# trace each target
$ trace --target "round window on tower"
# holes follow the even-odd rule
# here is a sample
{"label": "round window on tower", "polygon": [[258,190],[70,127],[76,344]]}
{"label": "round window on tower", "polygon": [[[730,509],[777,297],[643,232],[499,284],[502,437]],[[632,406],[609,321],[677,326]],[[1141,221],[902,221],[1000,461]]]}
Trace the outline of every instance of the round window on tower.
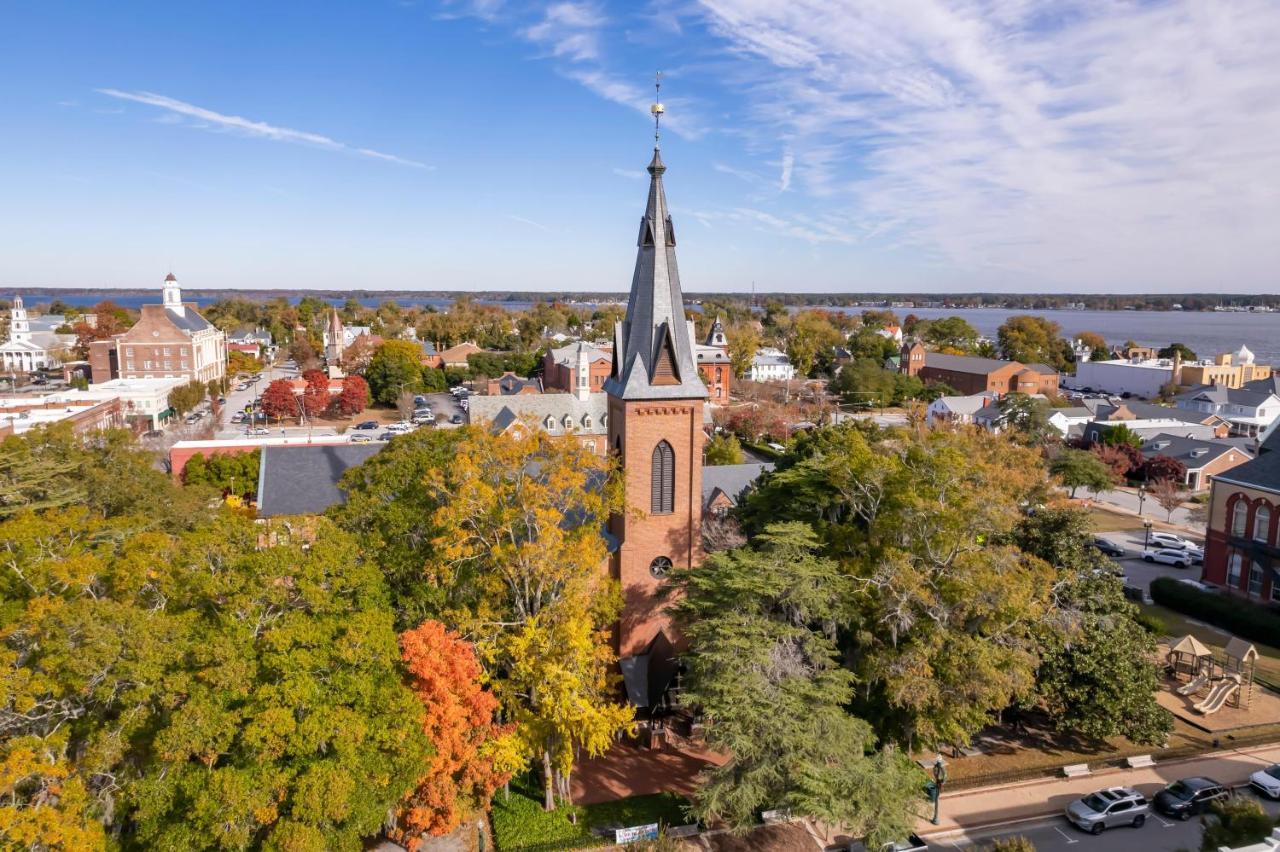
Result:
{"label": "round window on tower", "polygon": [[673,566],[672,560],[668,557],[664,556],[659,556],[652,561],[649,568],[651,575],[660,579],[666,577]]}

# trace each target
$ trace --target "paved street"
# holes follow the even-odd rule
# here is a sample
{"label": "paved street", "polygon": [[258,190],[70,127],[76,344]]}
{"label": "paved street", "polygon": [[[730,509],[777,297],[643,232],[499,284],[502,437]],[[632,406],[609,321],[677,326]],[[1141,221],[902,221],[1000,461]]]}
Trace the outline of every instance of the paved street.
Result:
{"label": "paved street", "polygon": [[[1153,811],[1141,829],[1123,828],[1111,829],[1098,836],[1092,836],[1077,829],[1061,817],[996,831],[929,842],[930,850],[965,849],[1003,837],[1024,836],[1031,840],[1039,852],[1127,852],[1131,850],[1148,850],[1159,852],[1198,848],[1202,831],[1199,819],[1183,821],[1171,820]],[[1280,803],[1268,800],[1260,800],[1267,812],[1273,816],[1280,816]],[[1237,795],[1259,800],[1250,790],[1242,790]],[[1147,794],[1159,788],[1153,785],[1149,791],[1144,784],[1142,791]]]}
{"label": "paved street", "polygon": [[[1140,528],[1134,530],[1105,533],[1098,536],[1120,546],[1126,551],[1126,556],[1115,560],[1123,572],[1126,579],[1126,584],[1147,589],[1151,581],[1161,576],[1199,580],[1201,575],[1201,566],[1194,564],[1184,570],[1169,565],[1145,562],[1141,558],[1144,542],[1144,530]],[[1199,544],[1203,544],[1203,540],[1192,536],[1186,536]]]}
{"label": "paved street", "polygon": [[[1181,508],[1173,510],[1171,519],[1162,507],[1152,497],[1148,496],[1141,501],[1143,517],[1156,521],[1171,523],[1176,526],[1203,530],[1203,524],[1197,525],[1191,521],[1188,510]],[[1139,510],[1140,501],[1135,489],[1119,489],[1100,493],[1094,497],[1095,502],[1121,508],[1136,515]],[[1140,518],[1136,526],[1141,526]]]}

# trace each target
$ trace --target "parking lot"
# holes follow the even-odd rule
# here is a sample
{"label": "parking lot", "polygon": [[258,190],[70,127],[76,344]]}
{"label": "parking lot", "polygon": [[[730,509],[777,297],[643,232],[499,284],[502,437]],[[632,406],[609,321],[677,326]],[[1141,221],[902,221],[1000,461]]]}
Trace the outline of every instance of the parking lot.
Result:
{"label": "parking lot", "polygon": [[[1158,563],[1147,563],[1140,557],[1144,547],[1144,529],[1139,529],[1107,533],[1099,535],[1124,549],[1127,555],[1115,559],[1126,579],[1126,584],[1146,590],[1155,578],[1164,576],[1185,579],[1199,580],[1201,575],[1201,565],[1193,564],[1185,569]],[[1202,540],[1191,538],[1196,544],[1203,544]]]}
{"label": "parking lot", "polygon": [[[1001,838],[1024,836],[1031,840],[1038,852],[1129,852],[1136,850],[1158,852],[1199,849],[1202,830],[1198,817],[1179,822],[1152,811],[1142,828],[1113,828],[1095,836],[1080,831],[1063,817],[1049,818],[1017,827],[952,839],[929,841],[929,850],[968,849]],[[1280,816],[1280,803],[1258,797],[1252,790],[1243,787],[1235,794],[1259,801],[1272,817]],[[1153,785],[1139,785],[1139,791],[1150,797],[1159,789]]]}

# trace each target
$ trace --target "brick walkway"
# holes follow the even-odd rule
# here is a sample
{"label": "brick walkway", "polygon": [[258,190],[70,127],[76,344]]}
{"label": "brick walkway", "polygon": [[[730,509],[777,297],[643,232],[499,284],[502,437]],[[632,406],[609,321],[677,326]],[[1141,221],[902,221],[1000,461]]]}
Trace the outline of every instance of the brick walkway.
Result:
{"label": "brick walkway", "polygon": [[1280,743],[1255,748],[1217,752],[1199,757],[1165,763],[1146,769],[1108,769],[1083,778],[1069,779],[1043,779],[993,787],[960,791],[942,796],[940,825],[934,826],[925,819],[920,819],[918,831],[921,835],[946,833],[1060,813],[1070,801],[1091,791],[1110,786],[1133,786],[1149,796],[1177,778],[1204,775],[1232,786],[1246,783],[1249,775],[1263,767],[1280,761]]}
{"label": "brick walkway", "polygon": [[698,774],[708,765],[724,763],[725,758],[711,752],[693,749],[677,750],[648,750],[629,742],[623,742],[614,746],[602,757],[579,762],[572,777],[572,795],[574,803],[589,804],[660,792],[672,792],[687,796],[694,791]]}

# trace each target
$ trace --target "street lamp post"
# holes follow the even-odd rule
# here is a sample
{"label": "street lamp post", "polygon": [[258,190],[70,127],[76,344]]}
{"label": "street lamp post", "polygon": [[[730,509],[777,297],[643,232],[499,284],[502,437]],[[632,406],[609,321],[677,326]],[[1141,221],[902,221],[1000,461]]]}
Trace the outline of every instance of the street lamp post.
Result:
{"label": "street lamp post", "polygon": [[1150,536],[1153,525],[1152,521],[1148,520],[1144,520],[1143,524],[1144,526],[1144,549],[1150,548]]}
{"label": "street lamp post", "polygon": [[1138,489],[1139,511],[1139,516],[1142,517],[1146,490],[1146,485],[1145,482],[1140,484]]}
{"label": "street lamp post", "polygon": [[933,801],[934,809],[931,821],[933,825],[939,825],[939,805],[942,789],[947,779],[947,773],[944,759],[940,753],[936,757],[932,768],[933,782],[929,791]]}

